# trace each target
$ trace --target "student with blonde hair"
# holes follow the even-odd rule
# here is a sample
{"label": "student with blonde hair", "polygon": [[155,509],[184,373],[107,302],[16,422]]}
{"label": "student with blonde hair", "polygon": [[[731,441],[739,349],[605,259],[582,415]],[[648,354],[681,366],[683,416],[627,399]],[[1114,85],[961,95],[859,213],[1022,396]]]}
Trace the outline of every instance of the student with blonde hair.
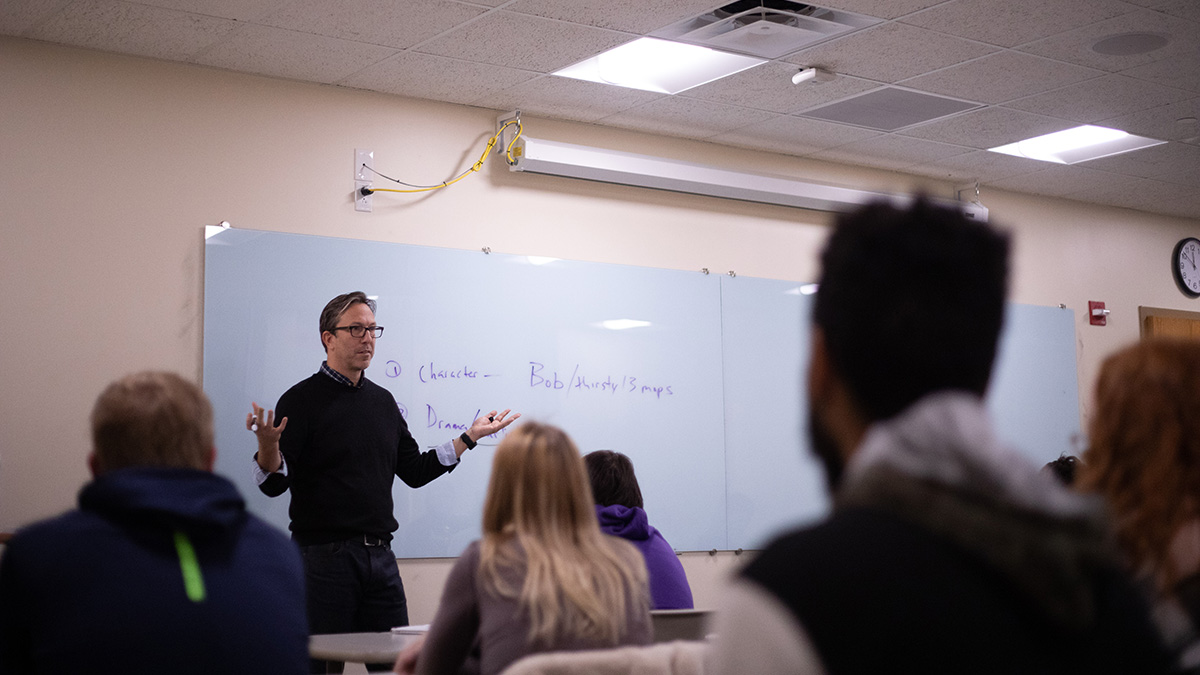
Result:
{"label": "student with blonde hair", "polygon": [[1154,615],[1169,645],[1189,672],[1200,672],[1200,637],[1196,634],[1200,619],[1200,341],[1156,339],[1142,342],[1115,353],[1104,362],[1097,382],[1095,404],[1089,431],[1090,445],[1078,478],[1079,488],[1103,496],[1114,520],[1117,537],[1132,571],[1142,579],[1154,604]]}
{"label": "student with blonde hair", "polygon": [[497,448],[484,507],[482,539],[469,545],[450,572],[438,610],[423,645],[403,652],[395,665],[399,673],[455,673],[467,670],[485,674],[498,673],[523,656],[538,652],[593,649],[651,642],[647,572],[639,552],[627,542],[600,533],[584,465],[574,443],[561,429],[548,425],[528,422],[508,435]]}

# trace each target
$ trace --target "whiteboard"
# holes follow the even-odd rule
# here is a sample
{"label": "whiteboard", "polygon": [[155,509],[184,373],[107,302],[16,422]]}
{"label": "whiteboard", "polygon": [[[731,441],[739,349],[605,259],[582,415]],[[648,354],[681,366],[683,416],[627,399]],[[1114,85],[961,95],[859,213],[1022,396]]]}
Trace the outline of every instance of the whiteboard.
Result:
{"label": "whiteboard", "polygon": [[[721,279],[724,343],[728,526],[730,548],[758,549],[784,530],[823,518],[829,511],[829,498],[822,466],[809,449],[807,434],[806,375],[813,296],[805,295],[803,283],[741,277]],[[1009,303],[986,403],[996,425],[997,436],[1038,465],[1075,451],[1080,433],[1073,310]]]}
{"label": "whiteboard", "polygon": [[[566,429],[582,451],[614,449],[631,457],[643,488],[647,510],[677,549],[725,548],[724,457],[718,279],[694,273],[245,230],[226,230],[206,241],[204,382],[215,407],[219,472],[237,483],[252,511],[286,529],[289,493],[271,500],[253,484],[250,461],[256,445],[243,423],[252,400],[271,407],[290,386],[315,372],[324,358],[317,321],[325,302],[341,293],[359,289],[378,298],[377,322],[386,328],[366,376],[393,393],[419,445],[430,448],[459,435],[481,411],[507,408]],[[452,472],[417,490],[396,481],[392,491],[399,528],[392,546],[399,557],[455,556],[478,535],[492,451],[501,438],[487,438]],[[603,327],[605,320],[645,321],[645,326],[615,330]]]}
{"label": "whiteboard", "polygon": [[[229,228],[206,240],[205,273],[204,383],[214,406],[219,471],[236,484],[253,512],[286,531],[289,494],[269,499],[256,488],[250,471],[255,439],[243,426],[252,400],[271,408],[288,387],[316,372],[324,356],[318,329],[319,312],[331,297],[356,289],[378,298],[377,322],[386,329],[366,376],[392,392],[419,445],[430,448],[458,435],[481,412],[504,407],[566,429],[583,453],[607,448],[628,454],[635,466],[651,521],[677,550],[759,548],[780,529],[824,516],[829,506],[822,472],[807,450],[804,380],[812,299],[791,282],[291,234]],[[1072,311],[1010,304],[990,405],[1002,425],[1001,434],[1037,461],[1048,461],[1069,447],[1079,428]],[[399,558],[454,557],[478,534],[493,449],[503,436],[481,440],[453,472],[415,490],[396,480],[392,491],[399,528],[392,545]],[[624,330],[605,327],[605,322],[624,319],[642,323]]]}

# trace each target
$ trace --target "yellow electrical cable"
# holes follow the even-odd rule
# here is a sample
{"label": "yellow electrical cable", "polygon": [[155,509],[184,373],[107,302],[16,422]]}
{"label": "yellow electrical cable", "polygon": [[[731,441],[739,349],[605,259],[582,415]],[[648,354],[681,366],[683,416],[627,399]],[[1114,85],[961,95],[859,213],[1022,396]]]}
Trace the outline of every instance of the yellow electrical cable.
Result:
{"label": "yellow electrical cable", "polygon": [[410,189],[366,188],[373,192],[414,193],[426,192],[444,188],[455,183],[482,168],[484,162],[506,128],[513,124],[517,124],[517,132],[506,148],[506,158],[510,164],[514,163],[512,152],[512,147],[521,135],[522,126],[518,120],[509,120],[488,140],[485,148],[479,159],[466,171],[454,178],[439,185],[420,188]]}
{"label": "yellow electrical cable", "polygon": [[512,155],[512,147],[521,136],[523,128],[519,120],[512,120],[505,124],[498,133],[503,132],[503,129],[514,122],[517,124],[517,130],[515,135],[506,148],[506,159],[510,165],[515,164],[515,161]]}

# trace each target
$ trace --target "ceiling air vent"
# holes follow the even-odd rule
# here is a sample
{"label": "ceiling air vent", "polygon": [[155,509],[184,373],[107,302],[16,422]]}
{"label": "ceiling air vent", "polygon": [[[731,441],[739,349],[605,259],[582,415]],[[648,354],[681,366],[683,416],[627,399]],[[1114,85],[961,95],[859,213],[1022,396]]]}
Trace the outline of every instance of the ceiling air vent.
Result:
{"label": "ceiling air vent", "polygon": [[833,38],[879,23],[880,19],[788,0],[740,0],[698,16],[675,23],[651,34],[651,36],[771,59],[775,59]]}
{"label": "ceiling air vent", "polygon": [[802,112],[797,116],[851,125],[889,132],[981,107],[978,103],[892,87],[885,87]]}

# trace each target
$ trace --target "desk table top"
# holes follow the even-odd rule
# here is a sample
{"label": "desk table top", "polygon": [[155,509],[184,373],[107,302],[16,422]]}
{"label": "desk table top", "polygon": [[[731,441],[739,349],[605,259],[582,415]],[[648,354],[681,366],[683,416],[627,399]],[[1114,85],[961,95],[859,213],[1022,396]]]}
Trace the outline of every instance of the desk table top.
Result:
{"label": "desk table top", "polygon": [[387,632],[374,633],[319,634],[310,636],[309,649],[311,658],[333,661],[345,661],[357,663],[393,663],[401,651],[410,644],[420,639],[423,635]]}

